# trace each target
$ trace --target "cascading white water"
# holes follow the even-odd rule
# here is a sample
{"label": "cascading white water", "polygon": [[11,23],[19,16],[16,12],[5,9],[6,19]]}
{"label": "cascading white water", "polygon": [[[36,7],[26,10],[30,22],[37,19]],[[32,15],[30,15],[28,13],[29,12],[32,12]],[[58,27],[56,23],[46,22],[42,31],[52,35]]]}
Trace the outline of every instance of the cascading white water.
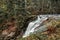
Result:
{"label": "cascading white water", "polygon": [[[29,36],[31,32],[32,33],[33,33],[39,30],[39,32],[41,32],[47,30],[47,29],[46,25],[40,26],[41,25],[43,21],[47,20],[49,17],[58,18],[60,17],[60,15],[38,15],[37,18],[37,20],[30,22],[24,35],[23,34],[23,38]],[[38,29],[34,29],[38,27],[39,27]],[[48,25],[48,24],[47,23],[47,25]]]}

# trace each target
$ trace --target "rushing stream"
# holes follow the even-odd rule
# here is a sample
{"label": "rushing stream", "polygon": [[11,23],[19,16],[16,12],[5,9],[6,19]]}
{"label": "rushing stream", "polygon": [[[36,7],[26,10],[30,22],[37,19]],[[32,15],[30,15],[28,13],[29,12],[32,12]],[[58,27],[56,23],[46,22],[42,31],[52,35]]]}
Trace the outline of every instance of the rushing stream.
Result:
{"label": "rushing stream", "polygon": [[47,25],[49,25],[51,23],[47,23],[46,25],[42,25],[44,21],[48,19],[50,17],[55,19],[59,19],[60,17],[60,15],[38,15],[36,20],[29,23],[29,24],[26,30],[24,36],[23,34],[23,38],[29,36],[32,32],[32,34],[37,32],[39,32],[37,31],[42,32],[47,30]]}

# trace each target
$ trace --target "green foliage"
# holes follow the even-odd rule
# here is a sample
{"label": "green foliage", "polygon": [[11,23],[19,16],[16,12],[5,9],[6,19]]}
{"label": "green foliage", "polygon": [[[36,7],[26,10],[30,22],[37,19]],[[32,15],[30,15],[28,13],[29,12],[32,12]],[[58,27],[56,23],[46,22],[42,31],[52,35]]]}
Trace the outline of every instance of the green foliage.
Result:
{"label": "green foliage", "polygon": [[[32,20],[34,20],[36,15],[41,14],[41,13],[44,14],[48,14],[53,12],[54,10],[54,13],[58,13],[58,10],[59,2],[56,9],[56,6],[53,2],[55,1],[51,0],[51,4],[47,2],[50,2],[50,0],[47,0],[43,3],[42,4],[43,0],[35,0],[37,1],[33,0],[34,1],[30,0],[25,0],[27,1],[23,0],[0,0],[0,29],[1,31],[7,29],[8,28],[7,23],[12,21],[12,18],[16,19],[15,20],[16,25],[18,30],[16,31],[20,33],[22,30],[24,32],[28,23]],[[51,10],[50,7],[50,6],[52,6]],[[34,38],[35,40],[35,35]],[[25,39],[20,39],[23,40]],[[56,1],[58,0],[54,0]],[[57,4],[57,3],[56,2],[56,4]],[[53,4],[54,4],[54,5],[53,6]],[[54,7],[55,7],[55,8],[54,9]],[[60,8],[60,7],[59,6],[59,8]],[[32,18],[32,19],[31,20],[31,18]],[[28,21],[28,19],[29,19],[29,20]],[[19,35],[20,35],[20,34],[19,33]]]}

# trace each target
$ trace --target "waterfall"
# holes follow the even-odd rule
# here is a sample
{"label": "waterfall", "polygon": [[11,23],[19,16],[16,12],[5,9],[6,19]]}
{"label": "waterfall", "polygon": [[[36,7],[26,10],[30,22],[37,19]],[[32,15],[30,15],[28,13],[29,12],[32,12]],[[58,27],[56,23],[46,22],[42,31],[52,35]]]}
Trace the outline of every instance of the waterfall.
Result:
{"label": "waterfall", "polygon": [[[38,15],[36,20],[29,23],[29,24],[24,35],[23,34],[23,38],[28,36],[32,33],[38,32],[36,31],[42,32],[46,30],[47,30],[47,25],[50,23],[48,23],[45,25],[41,26],[41,25],[43,22],[44,21],[48,19],[49,17],[56,18],[60,17],[60,15]],[[36,28],[38,29],[35,29]]]}

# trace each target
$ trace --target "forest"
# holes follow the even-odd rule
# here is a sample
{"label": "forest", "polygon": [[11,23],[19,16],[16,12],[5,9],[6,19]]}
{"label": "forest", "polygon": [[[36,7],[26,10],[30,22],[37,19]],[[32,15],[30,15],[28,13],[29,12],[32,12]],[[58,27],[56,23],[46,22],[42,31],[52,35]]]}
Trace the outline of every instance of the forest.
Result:
{"label": "forest", "polygon": [[[47,37],[46,35],[42,35],[41,33],[38,33],[37,36],[35,34],[31,35],[31,37],[30,36],[26,38],[22,38],[22,37],[25,32],[30,21],[30,22],[34,20],[37,18],[37,15],[47,15],[47,14],[51,14],[54,15],[54,14],[60,14],[60,0],[0,0],[0,40],[60,40],[60,36],[59,35],[60,35],[60,33],[56,33],[59,34],[59,35],[57,35],[58,36],[57,39],[54,39],[54,37],[52,36],[53,38],[50,37],[49,35],[48,39],[44,38]],[[59,29],[57,29],[57,32],[59,32]],[[58,25],[59,27],[60,25]],[[51,34],[51,35],[53,35]],[[56,34],[55,34],[56,35]],[[50,38],[50,39],[49,39]]]}

